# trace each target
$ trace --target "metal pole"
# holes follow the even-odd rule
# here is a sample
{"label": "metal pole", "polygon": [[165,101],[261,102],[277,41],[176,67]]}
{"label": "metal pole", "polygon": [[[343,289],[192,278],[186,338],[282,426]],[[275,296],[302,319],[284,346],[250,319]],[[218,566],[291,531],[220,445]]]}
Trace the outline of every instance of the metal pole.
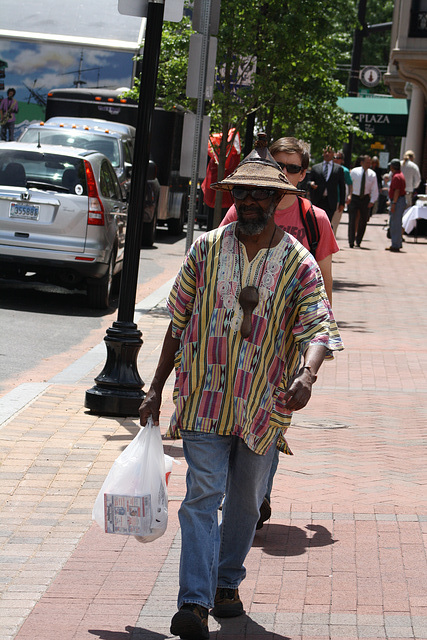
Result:
{"label": "metal pole", "polygon": [[[348,96],[357,97],[358,91],[361,58],[363,39],[365,35],[366,23],[365,21],[367,0],[359,0],[358,7],[358,20],[361,28],[355,28],[352,54],[350,75],[348,89]],[[349,134],[349,142],[343,145],[344,155],[344,162],[347,167],[351,167],[351,159],[353,143],[353,134]]]}
{"label": "metal pole", "polygon": [[201,24],[203,29],[202,36],[201,58],[197,100],[197,107],[195,123],[195,130],[192,163],[190,194],[187,228],[186,244],[185,251],[187,253],[193,242],[194,225],[197,193],[198,171],[200,159],[203,125],[203,121],[205,106],[206,79],[209,54],[209,37],[211,13],[211,0],[203,0],[202,5]]}
{"label": "metal pole", "polygon": [[143,207],[149,159],[152,123],[154,108],[164,9],[164,0],[148,0],[146,34],[143,55],[140,92],[138,108],[134,158],[128,214],[128,219],[117,321],[107,331],[105,339],[107,350],[107,359],[103,370],[95,379],[96,385],[86,392],[85,406],[95,413],[107,415],[138,415],[138,408],[145,395],[142,389],[144,383],[139,375],[137,367],[137,358],[142,342],[142,335],[133,321],[134,315],[140,251],[142,239],[143,223]]}

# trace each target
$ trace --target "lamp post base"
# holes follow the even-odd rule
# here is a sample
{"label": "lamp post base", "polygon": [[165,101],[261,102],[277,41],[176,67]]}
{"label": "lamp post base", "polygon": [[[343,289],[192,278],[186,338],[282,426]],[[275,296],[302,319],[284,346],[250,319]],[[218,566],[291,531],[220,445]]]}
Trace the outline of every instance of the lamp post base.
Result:
{"label": "lamp post base", "polygon": [[143,389],[144,383],[139,375],[137,367],[137,357],[142,344],[142,333],[137,329],[137,325],[132,322],[117,321],[107,330],[105,340],[107,351],[107,359],[103,370],[95,379],[96,385],[90,389],[86,391],[85,402],[85,407],[95,414],[117,416],[139,416],[138,409],[145,396]]}

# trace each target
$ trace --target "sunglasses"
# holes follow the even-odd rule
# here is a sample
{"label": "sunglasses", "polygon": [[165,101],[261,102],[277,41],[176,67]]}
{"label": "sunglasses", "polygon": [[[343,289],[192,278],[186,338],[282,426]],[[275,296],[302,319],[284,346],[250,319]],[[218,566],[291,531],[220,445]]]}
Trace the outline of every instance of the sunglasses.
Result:
{"label": "sunglasses", "polygon": [[265,200],[274,196],[278,192],[274,189],[262,189],[256,188],[251,190],[242,188],[232,188],[232,194],[236,200],[244,200],[249,194],[254,200],[258,201]]}
{"label": "sunglasses", "polygon": [[296,174],[301,172],[302,171],[302,167],[301,165],[291,164],[286,164],[281,162],[277,162],[281,169],[286,169],[287,173],[292,174]]}

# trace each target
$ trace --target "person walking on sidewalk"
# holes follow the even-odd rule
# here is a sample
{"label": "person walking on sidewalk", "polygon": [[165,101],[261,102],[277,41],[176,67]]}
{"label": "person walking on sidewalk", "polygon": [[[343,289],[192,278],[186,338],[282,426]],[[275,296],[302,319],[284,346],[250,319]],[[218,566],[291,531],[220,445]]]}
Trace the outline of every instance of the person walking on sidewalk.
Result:
{"label": "person walking on sidewalk", "polygon": [[[171,633],[187,640],[209,639],[208,612],[219,617],[234,617],[245,613],[237,590],[246,573],[244,561],[251,547],[275,447],[288,449],[284,436],[292,412],[305,406],[309,400],[317,372],[329,350],[341,350],[342,345],[317,264],[297,240],[276,226],[273,213],[285,192],[296,192],[267,150],[266,136],[260,136],[255,149],[240,163],[235,171],[212,188],[231,191],[237,207],[238,221],[200,236],[190,248],[174,284],[167,303],[171,318],[153,380],[140,410],[140,421],[144,426],[150,414],[158,426],[163,386],[175,364],[176,371],[174,394],[175,408],[168,435],[183,438],[183,449],[188,467],[186,479],[187,491],[179,511],[182,540],[179,580],[178,609],[171,622]],[[218,511],[225,493],[221,523],[218,527]]]}
{"label": "person walking on sidewalk", "polygon": [[421,182],[421,176],[419,168],[415,161],[415,155],[413,151],[407,150],[404,154],[402,163],[401,164],[401,171],[404,176],[406,184],[406,207],[411,207],[414,203],[414,195]]}
{"label": "person walking on sidewalk", "polygon": [[361,162],[360,166],[353,168],[350,173],[353,183],[353,190],[351,199],[348,208],[349,221],[348,228],[348,239],[350,248],[354,248],[354,241],[358,247],[360,247],[370,215],[370,212],[375,202],[379,196],[376,173],[370,168],[371,164],[371,159],[369,155],[365,155],[361,157]]}
{"label": "person walking on sidewalk", "polygon": [[401,164],[399,159],[393,159],[390,163],[390,169],[392,176],[389,189],[390,209],[390,230],[391,246],[385,249],[394,252],[399,252],[402,245],[402,218],[406,205],[405,193],[406,191],[406,185],[405,178],[401,170]]}
{"label": "person walking on sidewalk", "polygon": [[[331,224],[325,212],[321,209],[312,205],[310,201],[292,192],[285,192],[274,214],[275,224],[296,238],[307,248],[316,260],[322,275],[326,292],[332,306],[333,277],[332,272],[332,255],[339,250]],[[309,148],[306,142],[290,137],[284,137],[275,141],[270,147],[270,152],[290,182],[296,187],[304,180],[309,161]],[[260,517],[256,529],[261,529],[263,525],[271,516],[271,496],[274,478],[279,462],[279,454],[276,448],[273,458],[267,486],[266,494],[260,508]],[[223,226],[237,220],[237,210],[234,204],[229,210],[219,226]]]}
{"label": "person walking on sidewalk", "polygon": [[[345,188],[345,205],[348,205],[351,197],[352,191],[352,181],[350,171],[344,164],[344,152],[340,150],[335,153],[334,158],[334,163],[342,167],[344,172]],[[335,212],[331,221],[331,226],[336,237],[337,231],[342,216],[343,210],[339,205]],[[338,197],[338,202],[340,202],[340,197]]]}
{"label": "person walking on sidewalk", "polygon": [[310,188],[310,198],[313,204],[324,210],[331,222],[337,208],[342,214],[345,204],[345,181],[343,168],[337,164],[333,162],[334,154],[334,149],[330,146],[326,146],[323,151],[323,162],[314,165],[311,170],[309,186]]}

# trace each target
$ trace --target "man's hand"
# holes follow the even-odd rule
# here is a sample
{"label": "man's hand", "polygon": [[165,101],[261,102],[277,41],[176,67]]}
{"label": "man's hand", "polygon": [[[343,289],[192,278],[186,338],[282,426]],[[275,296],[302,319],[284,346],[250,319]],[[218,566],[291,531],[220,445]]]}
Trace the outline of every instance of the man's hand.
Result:
{"label": "man's hand", "polygon": [[140,420],[140,425],[145,426],[149,417],[152,416],[154,425],[159,426],[160,407],[162,398],[161,393],[157,393],[151,386],[144,400],[140,406],[139,410]]}
{"label": "man's hand", "polygon": [[313,380],[310,371],[306,369],[301,369],[295,378],[284,396],[286,404],[286,408],[292,411],[296,411],[306,406],[311,397]]}

